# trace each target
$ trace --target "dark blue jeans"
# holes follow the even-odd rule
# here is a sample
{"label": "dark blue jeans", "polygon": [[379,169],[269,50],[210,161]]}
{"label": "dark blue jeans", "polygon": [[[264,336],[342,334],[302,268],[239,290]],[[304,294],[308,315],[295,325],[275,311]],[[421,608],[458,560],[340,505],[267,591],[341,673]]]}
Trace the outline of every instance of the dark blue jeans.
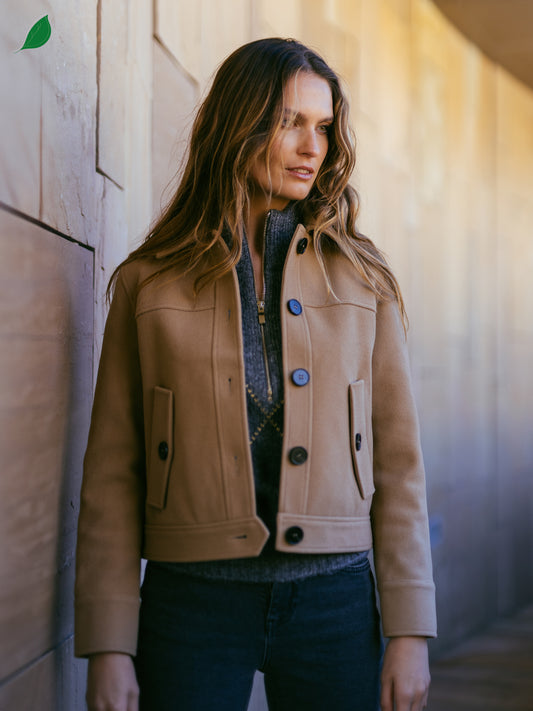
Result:
{"label": "dark blue jeans", "polygon": [[371,570],[367,560],[334,573],[286,583],[253,583],[207,580],[181,574],[155,564],[148,564],[142,590],[139,645],[136,667],[140,688],[140,711],[246,711],[256,669],[263,672],[270,711],[378,711],[379,671],[383,649]]}

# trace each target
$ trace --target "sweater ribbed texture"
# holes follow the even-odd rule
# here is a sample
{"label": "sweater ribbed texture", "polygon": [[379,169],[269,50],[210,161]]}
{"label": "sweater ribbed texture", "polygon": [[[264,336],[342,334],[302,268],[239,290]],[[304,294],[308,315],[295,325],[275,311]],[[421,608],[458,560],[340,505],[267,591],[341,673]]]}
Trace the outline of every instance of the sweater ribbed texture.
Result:
{"label": "sweater ribbed texture", "polygon": [[264,235],[264,254],[265,338],[272,394],[269,400],[261,329],[259,324],[253,268],[247,242],[243,243],[242,256],[236,267],[241,298],[243,342],[247,398],[247,410],[256,497],[257,514],[269,529],[270,535],[260,555],[255,557],[215,561],[184,563],[157,563],[166,567],[171,566],[175,571],[213,579],[239,580],[253,582],[283,582],[321,574],[332,573],[367,556],[367,552],[319,554],[291,554],[275,550],[276,527],[283,431],[283,373],[281,339],[281,287],[283,268],[289,244],[299,221],[296,205],[290,204],[284,211],[271,210],[268,215]]}

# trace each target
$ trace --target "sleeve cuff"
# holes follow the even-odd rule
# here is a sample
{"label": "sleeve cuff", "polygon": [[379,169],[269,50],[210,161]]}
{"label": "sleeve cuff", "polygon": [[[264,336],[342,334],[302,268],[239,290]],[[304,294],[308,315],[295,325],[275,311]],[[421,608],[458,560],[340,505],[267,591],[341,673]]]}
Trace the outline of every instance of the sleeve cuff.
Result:
{"label": "sleeve cuff", "polygon": [[400,581],[392,583],[385,583],[381,585],[379,590],[383,632],[385,637],[412,636],[437,637],[437,629],[435,595],[435,587],[433,582],[423,583],[416,581]]}
{"label": "sleeve cuff", "polygon": [[137,649],[138,624],[140,600],[124,599],[93,599],[77,601],[75,605],[75,643],[74,652],[76,657],[86,657],[92,654],[107,652],[125,653],[135,657]]}

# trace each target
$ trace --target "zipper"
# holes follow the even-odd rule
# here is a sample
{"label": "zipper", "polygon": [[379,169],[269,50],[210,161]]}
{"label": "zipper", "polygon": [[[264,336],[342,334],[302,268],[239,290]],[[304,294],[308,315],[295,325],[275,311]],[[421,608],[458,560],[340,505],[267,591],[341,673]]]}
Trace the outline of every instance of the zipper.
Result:
{"label": "zipper", "polygon": [[273,395],[266,343],[265,332],[265,325],[266,319],[265,312],[266,290],[266,283],[264,269],[265,246],[267,229],[270,216],[270,210],[266,216],[263,234],[263,241],[262,248],[263,252],[262,257],[263,282],[262,297],[257,299],[256,304],[257,302],[258,319],[261,333],[264,363],[267,383],[267,396],[270,403],[273,399]]}
{"label": "zipper", "polygon": [[267,391],[268,399],[271,403],[273,397],[267,352],[264,328],[266,319],[265,314],[265,301],[261,299],[257,299],[258,318],[261,332],[262,340],[263,353],[267,383]]}

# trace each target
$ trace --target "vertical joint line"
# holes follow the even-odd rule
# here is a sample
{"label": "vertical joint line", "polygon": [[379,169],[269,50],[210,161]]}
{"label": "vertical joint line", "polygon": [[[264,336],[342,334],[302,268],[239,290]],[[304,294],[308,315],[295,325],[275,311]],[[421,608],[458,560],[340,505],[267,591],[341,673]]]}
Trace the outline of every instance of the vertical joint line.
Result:
{"label": "vertical joint line", "polygon": [[98,0],[97,5],[97,22],[96,33],[97,45],[96,68],[96,86],[97,90],[96,103],[96,112],[95,129],[96,133],[95,140],[95,171],[98,171],[99,159],[99,137],[100,115],[100,89],[101,67],[101,38],[102,16],[102,0]]}
{"label": "vertical joint line", "polygon": [[43,88],[42,71],[41,71],[40,94],[40,112],[39,135],[39,200],[38,213],[39,221],[42,222],[44,210],[43,201],[43,165],[44,161],[43,150]]}

